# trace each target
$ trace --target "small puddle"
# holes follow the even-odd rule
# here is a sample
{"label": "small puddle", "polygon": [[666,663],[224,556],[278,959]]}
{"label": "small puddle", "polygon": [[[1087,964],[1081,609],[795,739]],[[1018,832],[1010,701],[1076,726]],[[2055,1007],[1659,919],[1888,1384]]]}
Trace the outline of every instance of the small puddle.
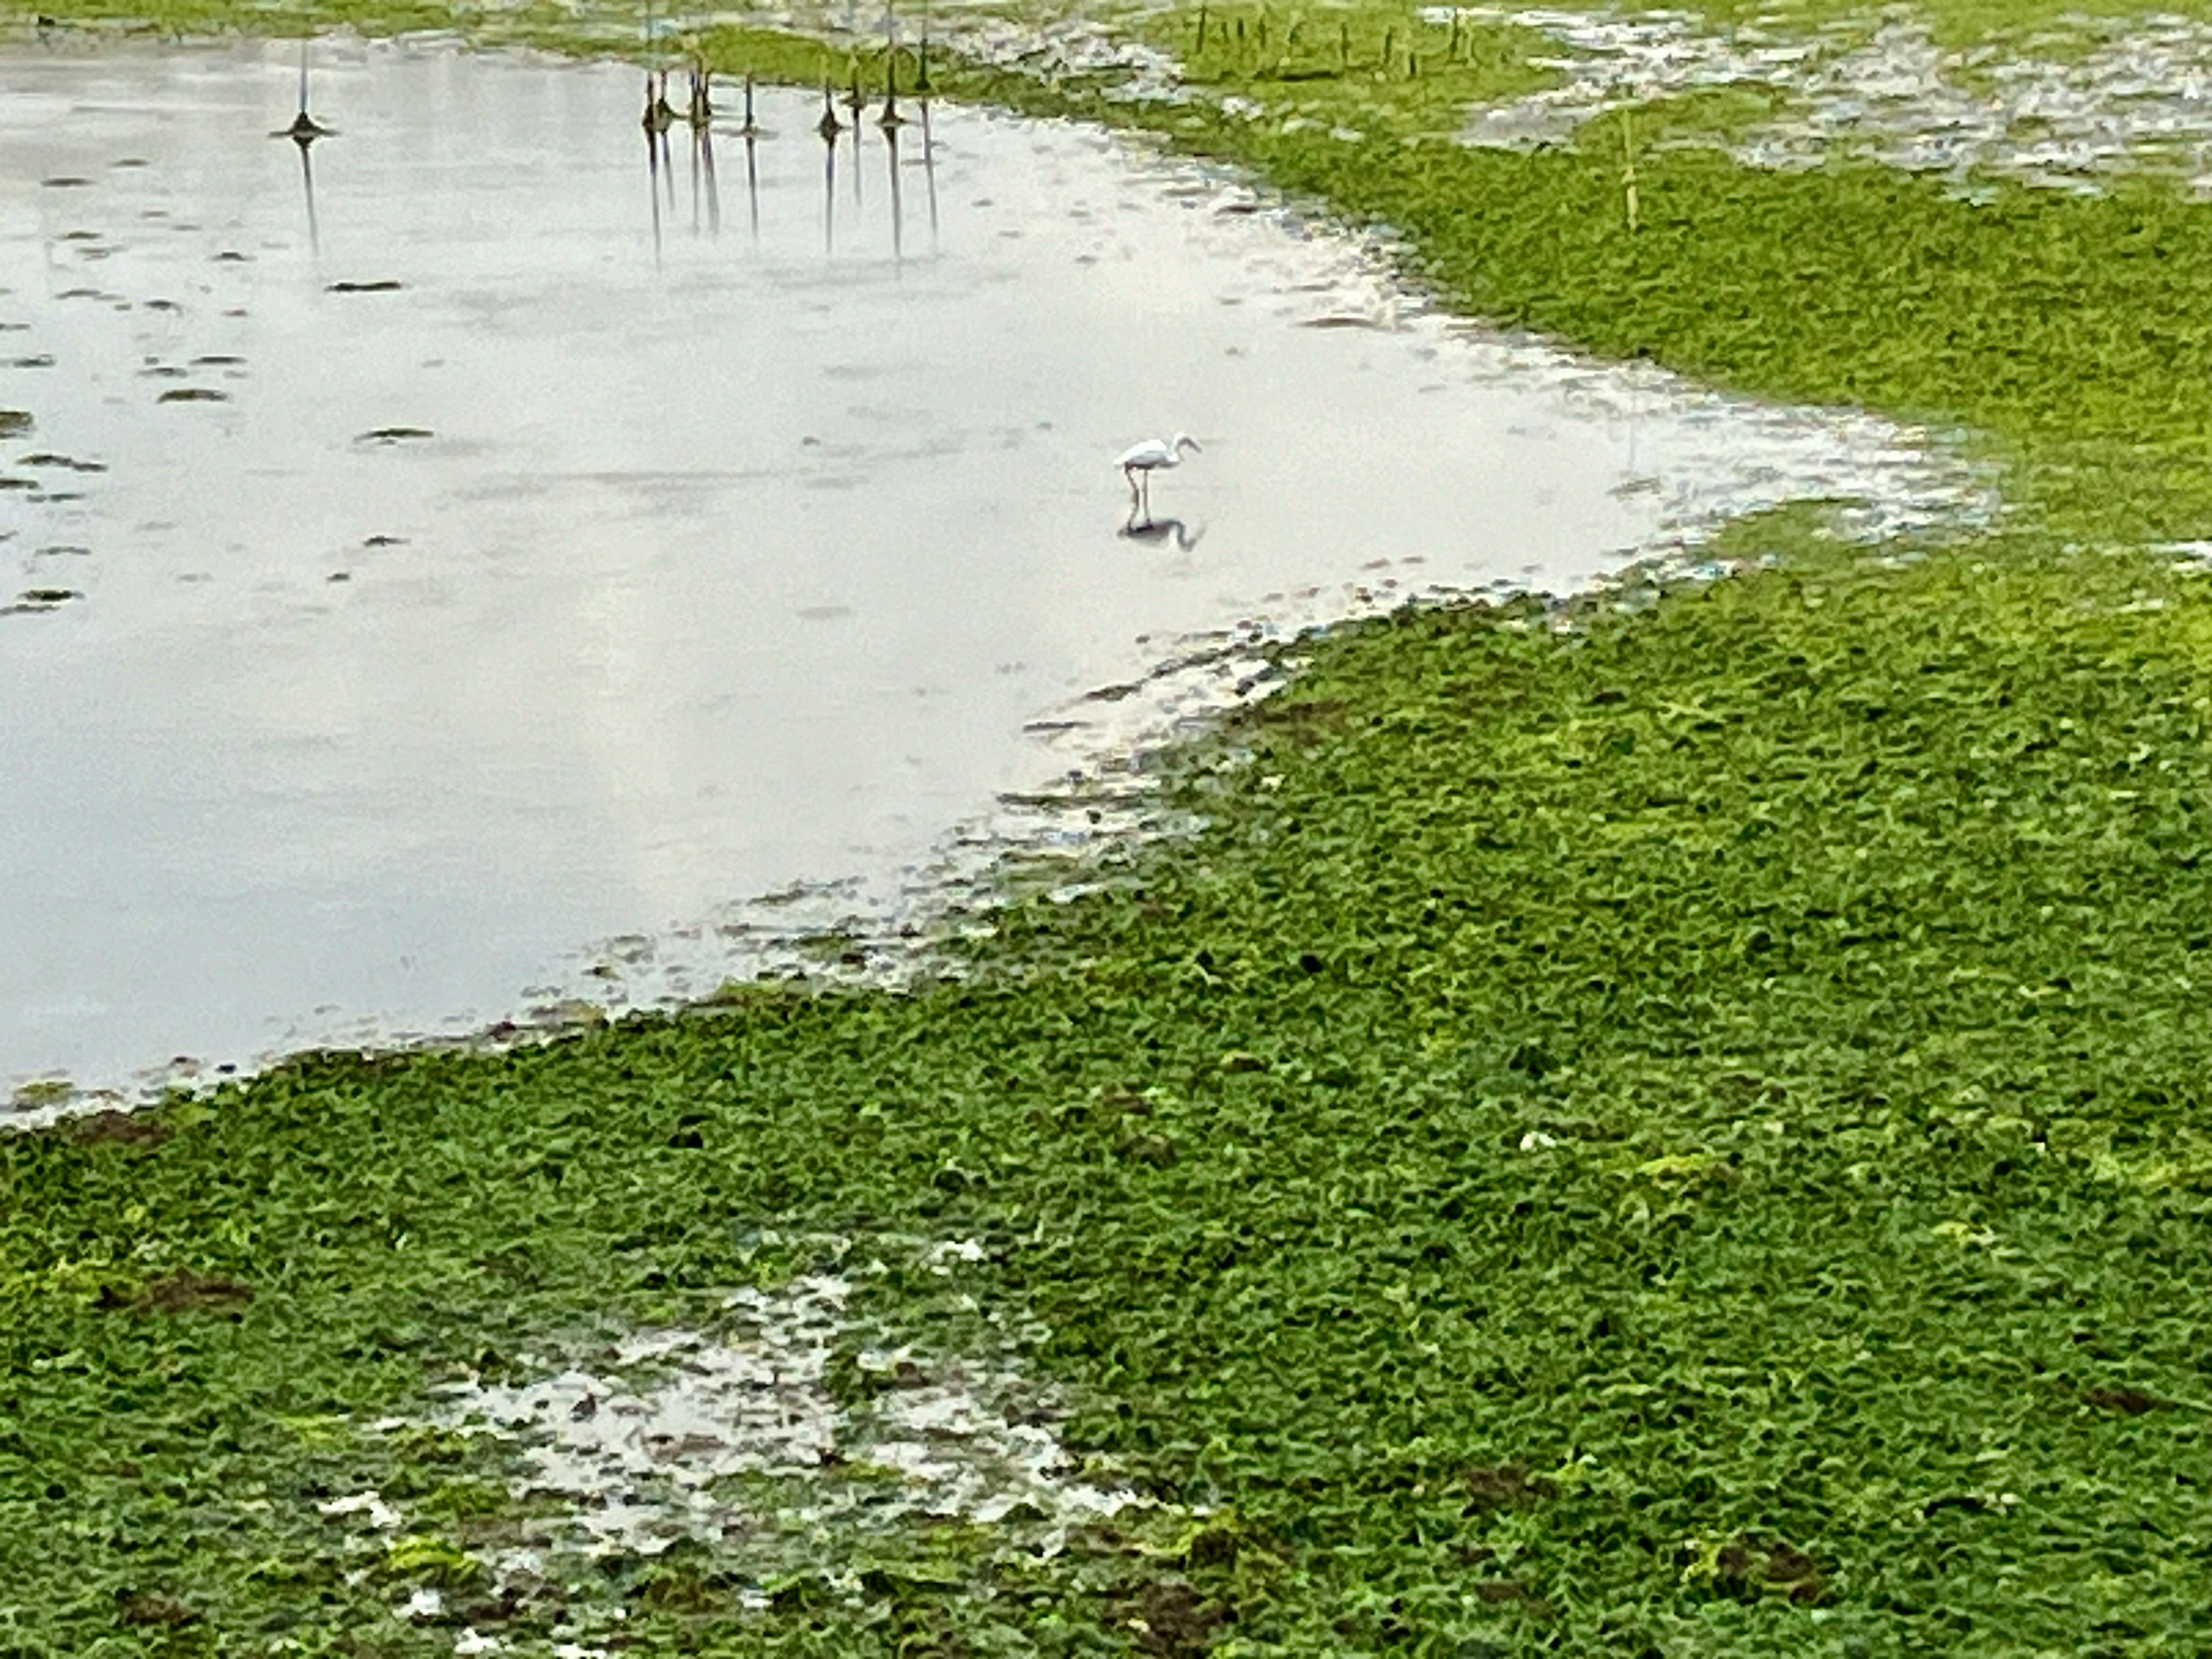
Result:
{"label": "small puddle", "polygon": [[[297,52],[282,46],[0,57],[0,240],[18,277],[0,304],[21,368],[1,369],[0,628],[0,1082],[56,1074],[116,1086],[170,1054],[238,1063],[289,1044],[477,1026],[542,1003],[710,991],[780,908],[901,893],[939,869],[955,831],[1192,708],[1247,690],[1255,641],[1439,587],[1571,586],[1785,499],[1844,497],[1866,534],[1972,520],[1992,510],[1987,483],[1918,434],[1862,415],[1766,408],[1454,325],[1391,289],[1378,251],[1322,234],[1217,177],[1152,159],[1095,131],[940,106],[820,138],[818,97],[763,90],[748,143],[738,87],[719,87],[718,127],[647,147],[636,70],[330,40],[313,48],[313,109],[334,136],[295,144]],[[1198,438],[1135,521],[1114,457],[1138,438]]]}

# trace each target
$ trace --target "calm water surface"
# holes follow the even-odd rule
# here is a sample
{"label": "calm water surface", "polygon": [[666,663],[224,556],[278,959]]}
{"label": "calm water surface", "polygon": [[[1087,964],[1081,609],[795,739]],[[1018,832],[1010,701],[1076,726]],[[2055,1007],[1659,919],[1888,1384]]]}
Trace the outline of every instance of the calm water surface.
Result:
{"label": "calm water surface", "polygon": [[[1209,628],[1327,615],[1351,590],[1580,581],[1715,515],[1802,495],[1869,495],[1900,523],[1955,509],[1960,477],[1877,422],[1751,407],[1455,331],[1393,298],[1368,254],[1262,211],[1239,188],[1134,154],[1097,133],[939,106],[889,141],[872,120],[825,156],[817,98],[763,93],[763,138],[747,147],[729,86],[708,147],[680,125],[649,167],[635,70],[325,41],[314,47],[313,106],[337,133],[301,153],[271,134],[295,109],[297,49],[276,46],[0,58],[0,407],[18,412],[0,467],[0,1082],[58,1073],[106,1085],[176,1054],[233,1060],[331,1032],[449,1027],[590,985],[593,940],[668,935],[733,900],[825,877],[895,884],[995,798],[1067,764],[1026,726]],[[1153,488],[1154,535],[1130,538],[1116,451],[1181,429],[1206,448]]]}

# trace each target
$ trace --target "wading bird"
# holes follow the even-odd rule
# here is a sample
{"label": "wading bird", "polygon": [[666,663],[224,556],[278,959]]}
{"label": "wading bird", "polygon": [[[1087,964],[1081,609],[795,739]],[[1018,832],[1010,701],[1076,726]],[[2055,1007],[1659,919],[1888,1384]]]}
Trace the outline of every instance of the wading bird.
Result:
{"label": "wading bird", "polygon": [[1200,453],[1200,445],[1187,434],[1178,434],[1171,440],[1148,439],[1129,447],[1115,462],[1122,471],[1132,489],[1133,509],[1139,507],[1149,519],[1149,481],[1153,471],[1179,466],[1183,449]]}

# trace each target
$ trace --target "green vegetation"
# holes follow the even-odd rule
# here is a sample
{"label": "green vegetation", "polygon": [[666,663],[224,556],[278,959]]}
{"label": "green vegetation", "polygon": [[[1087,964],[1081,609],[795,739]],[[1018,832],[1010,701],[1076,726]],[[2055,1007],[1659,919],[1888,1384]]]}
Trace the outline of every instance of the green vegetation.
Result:
{"label": "green vegetation", "polygon": [[[1847,550],[1787,515],[1736,528],[1726,550],[1775,565],[1656,600],[1417,611],[1309,643],[1293,689],[1180,757],[1172,788],[1210,822],[1197,840],[1119,854],[1088,898],[1018,902],[953,981],[893,994],[773,987],[515,1054],[313,1057],[158,1116],[0,1142],[0,1654],[451,1653],[460,1616],[527,1653],[620,1623],[630,1653],[723,1653],[2201,1654],[2212,1639],[2212,1389],[2201,1294],[2211,1203],[2212,574],[2142,545],[2212,529],[2212,216],[2151,179],[2088,200],[2005,189],[1978,208],[1871,166],[1765,174],[1662,140],[1716,118],[1708,100],[1638,117],[1640,230],[1626,228],[1618,127],[1526,156],[1444,143],[1460,101],[1536,83],[1513,34],[1468,29],[1418,76],[1381,67],[1382,12],[1346,13],[1379,64],[1356,71],[1321,27],[1194,62],[1205,84],[1265,105],[1260,119],[946,63],[948,90],[1145,125],[1407,238],[1415,270],[1466,311],[1776,396],[1863,404],[1965,428],[2007,468],[2009,528],[1952,549]],[[805,1273],[822,1238],[982,1240],[968,1289],[1041,1334],[1021,1363],[1068,1391],[1067,1439],[1164,1501],[1039,1559],[976,1527],[820,1539],[813,1566],[758,1585],[712,1550],[612,1559],[534,1597],[494,1599],[485,1563],[520,1525],[495,1446],[420,1425],[440,1382],[521,1374],[636,1324],[713,1324],[724,1291]],[[720,65],[814,79],[824,48],[787,34],[714,30],[700,45]],[[883,1331],[928,1340],[932,1293],[896,1271],[862,1297]],[[374,1540],[315,1505],[374,1487],[405,1512],[405,1530]],[[588,46],[574,19],[522,11],[497,32]],[[2020,23],[2021,9],[1942,7],[1947,30]],[[432,1587],[456,1610],[416,1623],[392,1609]],[[1172,43],[1195,9],[1143,25]],[[194,1],[171,26],[233,15]]]}

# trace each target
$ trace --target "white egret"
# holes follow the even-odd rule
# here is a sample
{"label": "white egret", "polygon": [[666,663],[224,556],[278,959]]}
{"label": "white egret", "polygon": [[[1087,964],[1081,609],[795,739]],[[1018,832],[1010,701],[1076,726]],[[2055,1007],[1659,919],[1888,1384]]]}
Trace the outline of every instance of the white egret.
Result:
{"label": "white egret", "polygon": [[1183,449],[1200,453],[1201,446],[1187,434],[1178,434],[1171,440],[1148,439],[1129,447],[1115,462],[1122,471],[1132,489],[1133,506],[1139,505],[1149,518],[1149,478],[1154,471],[1179,466]]}

